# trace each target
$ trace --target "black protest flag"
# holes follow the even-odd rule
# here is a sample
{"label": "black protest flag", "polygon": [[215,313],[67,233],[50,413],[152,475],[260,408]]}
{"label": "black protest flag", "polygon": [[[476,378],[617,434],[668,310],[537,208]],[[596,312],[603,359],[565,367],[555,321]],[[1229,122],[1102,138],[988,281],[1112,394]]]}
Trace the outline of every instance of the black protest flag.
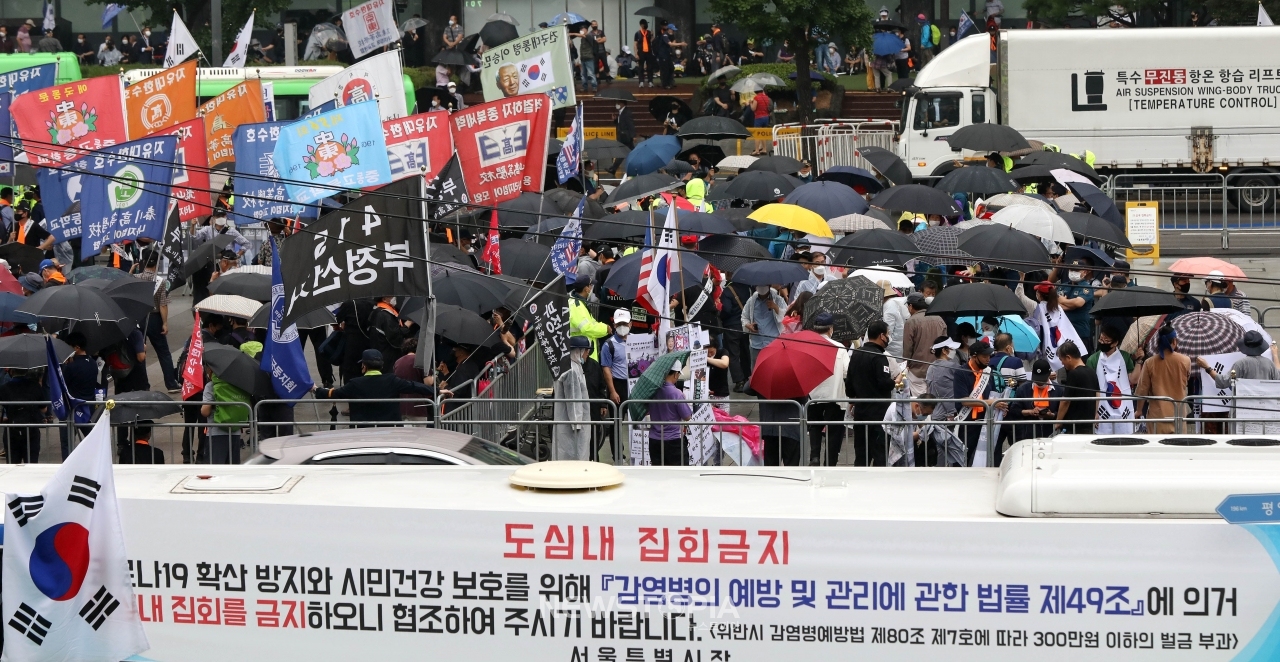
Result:
{"label": "black protest flag", "polygon": [[302,315],[317,309],[356,299],[389,296],[423,296],[427,294],[426,225],[421,217],[420,184],[415,177],[381,187],[372,195],[363,196],[307,226],[305,233],[293,237],[280,248],[284,285],[288,298],[282,327],[286,327]]}
{"label": "black protest flag", "polygon": [[466,214],[470,209],[464,206],[471,201],[466,186],[460,161],[455,153],[441,170],[436,177],[428,181],[426,187],[427,197],[433,201],[430,205],[429,216],[431,220],[441,220],[459,210]]}
{"label": "black protest flag", "polygon": [[568,344],[569,330],[569,313],[567,291],[562,278],[558,278],[533,298],[526,306],[526,311],[534,326],[535,335],[542,349],[554,379],[558,379],[568,368],[570,360]]}
{"label": "black protest flag", "polygon": [[168,261],[167,287],[171,291],[175,290],[183,284],[184,280],[181,276],[182,268],[184,264],[184,236],[178,206],[174,205],[167,218],[161,251],[161,253]]}

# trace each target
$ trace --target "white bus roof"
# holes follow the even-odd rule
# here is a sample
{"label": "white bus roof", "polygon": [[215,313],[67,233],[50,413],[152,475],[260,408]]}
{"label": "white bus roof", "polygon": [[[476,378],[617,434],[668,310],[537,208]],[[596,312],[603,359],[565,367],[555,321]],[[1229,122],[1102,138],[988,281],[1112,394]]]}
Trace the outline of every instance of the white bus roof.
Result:
{"label": "white bus roof", "polygon": [[[235,68],[198,68],[197,73],[198,80],[250,80],[254,79],[271,80],[300,79],[324,79],[342,71],[345,67],[337,66],[301,66],[297,67],[257,67]],[[131,69],[123,73],[126,84],[132,84],[161,72],[161,68]]]}

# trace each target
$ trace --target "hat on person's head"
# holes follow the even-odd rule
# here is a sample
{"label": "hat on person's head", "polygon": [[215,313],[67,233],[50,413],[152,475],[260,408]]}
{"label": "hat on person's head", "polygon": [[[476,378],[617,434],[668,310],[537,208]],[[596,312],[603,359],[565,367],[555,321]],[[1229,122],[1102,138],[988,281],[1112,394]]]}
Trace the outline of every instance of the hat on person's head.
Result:
{"label": "hat on person's head", "polygon": [[630,324],[632,319],[629,311],[625,309],[618,309],[614,312],[612,320],[614,325],[625,324]]}
{"label": "hat on person's head", "polygon": [[908,296],[906,302],[910,306],[919,309],[927,309],[929,305],[925,296],[919,292],[914,292]]}
{"label": "hat on person's head", "polygon": [[1246,332],[1238,343],[1237,348],[1247,356],[1260,356],[1268,349],[1268,345],[1261,333],[1256,330],[1251,330]]}
{"label": "hat on person's head", "polygon": [[970,356],[990,356],[993,352],[992,347],[983,340],[979,340],[971,343],[969,350]]}
{"label": "hat on person's head", "polygon": [[25,25],[33,28],[36,27],[36,26],[33,20],[29,18],[25,21]]}
{"label": "hat on person's head", "polygon": [[1040,384],[1044,384],[1048,382],[1052,373],[1052,369],[1048,361],[1044,359],[1039,359],[1034,362],[1032,370],[1032,378],[1034,383]]}
{"label": "hat on person's head", "polygon": [[938,342],[931,346],[931,350],[937,350],[945,348],[947,349],[956,350],[961,347],[960,343],[949,337],[948,337],[943,340]]}
{"label": "hat on person's head", "polygon": [[371,362],[382,363],[383,361],[383,356],[379,350],[370,348],[363,350],[361,357],[361,363],[367,363]]}
{"label": "hat on person's head", "polygon": [[238,260],[239,256],[233,251],[229,250],[221,250],[218,256],[220,260]]}
{"label": "hat on person's head", "polygon": [[682,371],[684,366],[679,360],[674,361],[669,369],[668,374],[673,373],[677,373]]}
{"label": "hat on person's head", "polygon": [[919,13],[916,18],[922,21],[927,20],[927,16],[923,13]]}
{"label": "hat on person's head", "polygon": [[590,340],[584,336],[572,336],[569,338],[568,347],[571,349],[586,349],[590,348],[591,344]]}
{"label": "hat on person's head", "polygon": [[835,320],[834,316],[831,312],[823,311],[817,314],[813,319],[813,323],[815,326],[826,327],[831,327],[835,325]]}
{"label": "hat on person's head", "polygon": [[1046,280],[1038,283],[1034,286],[1034,289],[1037,293],[1046,294],[1054,290],[1056,286],[1050,281]]}
{"label": "hat on person's head", "polygon": [[899,295],[888,280],[879,280],[875,284],[882,288],[885,297],[895,297]]}
{"label": "hat on person's head", "polygon": [[42,271],[48,268],[57,268],[57,264],[51,259],[45,259],[40,262],[38,271]]}
{"label": "hat on person's head", "polygon": [[1205,276],[1205,282],[1225,283],[1228,280],[1220,270],[1212,270]]}
{"label": "hat on person's head", "polygon": [[456,89],[456,83],[452,81],[451,81],[447,83],[446,87],[450,89]]}

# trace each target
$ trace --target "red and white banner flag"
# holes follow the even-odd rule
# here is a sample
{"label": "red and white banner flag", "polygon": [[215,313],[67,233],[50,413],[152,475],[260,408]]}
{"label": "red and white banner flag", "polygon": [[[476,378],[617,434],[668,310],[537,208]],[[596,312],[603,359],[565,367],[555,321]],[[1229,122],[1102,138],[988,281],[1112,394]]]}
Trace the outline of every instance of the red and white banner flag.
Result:
{"label": "red and white banner flag", "polygon": [[182,390],[182,396],[184,400],[204,390],[204,378],[202,362],[203,349],[203,341],[201,330],[200,315],[198,310],[195,314],[193,330],[187,357],[182,372],[183,385]]}
{"label": "red and white banner flag", "polygon": [[487,263],[490,267],[492,274],[502,274],[502,269],[500,251],[500,240],[498,216],[497,210],[495,208],[491,213],[491,219],[489,231],[482,254],[482,260]]}
{"label": "red and white banner flag", "polygon": [[517,197],[523,192],[542,192],[546,165],[546,146],[549,135],[551,102],[544,94],[532,94],[473,106],[449,116],[456,154],[463,166],[465,184],[473,204],[492,205]]}

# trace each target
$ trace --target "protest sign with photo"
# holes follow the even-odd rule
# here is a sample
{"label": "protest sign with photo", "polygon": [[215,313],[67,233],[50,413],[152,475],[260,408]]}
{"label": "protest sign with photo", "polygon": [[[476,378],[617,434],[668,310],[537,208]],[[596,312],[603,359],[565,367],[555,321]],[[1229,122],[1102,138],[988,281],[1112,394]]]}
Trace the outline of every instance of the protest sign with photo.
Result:
{"label": "protest sign with photo", "polygon": [[492,102],[468,108],[449,115],[456,152],[461,162],[465,164],[464,173],[468,191],[475,204],[492,205],[517,197],[523,192],[540,192],[543,186],[546,164],[546,147],[549,134],[551,104],[543,95],[526,95],[514,99]]}
{"label": "protest sign with photo", "polygon": [[485,101],[492,101],[527,94],[544,94],[552,100],[553,108],[573,107],[576,103],[573,76],[573,64],[570,58],[568,33],[564,25],[541,30],[486,50],[481,56],[481,78]]}

